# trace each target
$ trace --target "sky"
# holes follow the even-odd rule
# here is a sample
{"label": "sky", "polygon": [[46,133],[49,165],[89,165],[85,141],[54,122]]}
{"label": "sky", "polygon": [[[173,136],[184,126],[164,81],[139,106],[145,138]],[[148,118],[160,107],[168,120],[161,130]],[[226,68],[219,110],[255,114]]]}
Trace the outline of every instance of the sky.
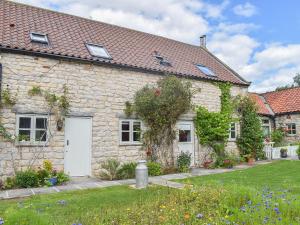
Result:
{"label": "sky", "polygon": [[15,1],[63,12],[105,22],[122,26],[174,39],[199,46],[199,36],[207,34],[207,48],[247,80],[252,82],[249,91],[264,92],[274,90],[276,87],[291,84],[296,73],[300,71],[300,15],[299,11],[300,5],[300,0],[251,0],[247,1],[237,0],[15,0]]}

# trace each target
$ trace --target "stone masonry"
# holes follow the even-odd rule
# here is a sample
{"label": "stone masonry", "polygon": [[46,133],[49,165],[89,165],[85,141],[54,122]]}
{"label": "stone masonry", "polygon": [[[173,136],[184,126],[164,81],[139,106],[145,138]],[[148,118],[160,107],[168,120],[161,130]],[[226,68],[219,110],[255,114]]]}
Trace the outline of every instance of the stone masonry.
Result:
{"label": "stone masonry", "polygon": [[[83,116],[92,116],[93,120],[92,155],[92,170],[94,177],[99,173],[100,163],[109,158],[116,158],[123,162],[137,160],[144,157],[144,151],[138,145],[119,145],[119,118],[125,118],[123,111],[126,101],[132,101],[135,92],[147,84],[155,84],[162,76],[158,75],[86,63],[37,57],[25,55],[8,53],[0,53],[0,62],[3,66],[3,89],[8,85],[13,95],[17,93],[17,104],[11,109],[2,109],[1,114],[2,122],[10,133],[14,134],[16,129],[16,113],[31,113],[44,114],[48,111],[44,98],[39,96],[29,97],[27,92],[35,85],[58,95],[62,95],[63,85],[68,87],[71,106],[70,115]],[[0,177],[13,175],[13,168],[19,169],[27,167],[34,154],[38,154],[38,159],[34,163],[35,167],[41,165],[44,159],[51,159],[56,169],[63,169],[64,161],[64,131],[56,131],[55,117],[51,115],[50,122],[51,139],[46,147],[36,146],[15,146],[6,142],[0,141]],[[211,111],[218,111],[220,107],[220,90],[216,86],[209,82],[197,80],[190,80],[197,92],[193,98],[193,104],[206,106]],[[232,95],[245,94],[248,87],[232,86]],[[195,147],[197,164],[201,164],[201,155],[204,151],[202,146]],[[227,147],[231,151],[236,151],[236,146],[234,142],[230,142]],[[193,112],[183,116],[183,118],[192,120]]]}

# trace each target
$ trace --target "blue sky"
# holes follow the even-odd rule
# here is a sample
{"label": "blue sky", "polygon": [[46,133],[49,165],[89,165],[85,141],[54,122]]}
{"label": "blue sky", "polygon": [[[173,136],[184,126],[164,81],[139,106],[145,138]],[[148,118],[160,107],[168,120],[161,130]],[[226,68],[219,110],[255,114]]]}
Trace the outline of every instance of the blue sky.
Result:
{"label": "blue sky", "polygon": [[16,0],[16,1],[47,8],[72,14],[143,31],[198,45],[200,35],[207,34],[208,49],[248,80],[252,82],[250,90],[261,92],[272,90],[278,86],[291,83],[294,75],[300,71],[300,16],[299,12],[300,6],[300,1],[296,0],[251,0],[247,1],[237,0],[123,0],[36,0]]}

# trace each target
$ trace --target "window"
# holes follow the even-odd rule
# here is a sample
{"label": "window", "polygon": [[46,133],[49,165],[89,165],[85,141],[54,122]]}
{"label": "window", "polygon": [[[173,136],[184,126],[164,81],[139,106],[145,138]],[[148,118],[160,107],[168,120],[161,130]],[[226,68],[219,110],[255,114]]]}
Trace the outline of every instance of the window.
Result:
{"label": "window", "polygon": [[123,144],[141,144],[141,130],[142,125],[141,121],[135,120],[121,120],[120,123],[120,143]]}
{"label": "window", "polygon": [[269,138],[270,136],[271,130],[270,123],[269,119],[262,119],[262,129],[264,138]]}
{"label": "window", "polygon": [[167,66],[171,66],[171,64],[168,60],[161,56],[157,55],[155,56],[158,61],[159,61],[160,65]]}
{"label": "window", "polygon": [[294,123],[290,123],[288,124],[287,125],[287,134],[290,135],[296,135],[296,124]]}
{"label": "window", "polygon": [[212,70],[205,66],[200,64],[198,64],[197,67],[199,70],[208,76],[216,76],[214,72]]}
{"label": "window", "polygon": [[191,143],[192,141],[192,128],[191,124],[181,123],[180,125],[179,123],[178,130],[178,139],[179,143]]}
{"label": "window", "polygon": [[106,49],[102,46],[100,45],[90,44],[86,44],[87,47],[91,55],[97,57],[105,58],[110,59],[111,57],[108,53]]}
{"label": "window", "polygon": [[46,34],[35,33],[31,32],[30,35],[31,41],[40,43],[44,44],[48,44],[49,42],[48,43],[48,38]]}
{"label": "window", "polygon": [[17,134],[18,140],[19,142],[32,143],[42,143],[47,141],[47,130],[48,120],[46,116],[30,115],[18,115],[17,118]]}
{"label": "window", "polygon": [[236,123],[232,122],[230,125],[229,134],[229,139],[232,140],[236,140],[237,134]]}

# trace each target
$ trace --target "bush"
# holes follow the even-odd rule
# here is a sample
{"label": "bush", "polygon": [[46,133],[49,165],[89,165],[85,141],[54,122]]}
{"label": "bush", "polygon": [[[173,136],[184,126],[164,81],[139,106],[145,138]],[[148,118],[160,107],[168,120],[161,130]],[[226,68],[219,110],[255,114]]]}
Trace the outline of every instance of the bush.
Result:
{"label": "bush", "polygon": [[177,159],[178,168],[179,172],[188,172],[191,162],[191,154],[189,153],[181,152]]}
{"label": "bush", "polygon": [[15,187],[16,187],[16,181],[15,177],[7,177],[4,183],[4,189],[11,189]]}
{"label": "bush", "polygon": [[45,185],[45,182],[48,177],[49,179],[50,174],[47,170],[43,169],[41,169],[37,171],[37,175],[39,180],[40,185]]}
{"label": "bush", "polygon": [[300,145],[299,145],[296,151],[297,155],[300,156]]}
{"label": "bush", "polygon": [[117,177],[120,179],[130,179],[135,177],[135,171],[137,164],[138,163],[132,162],[130,163],[126,163],[122,165],[120,169],[119,169],[117,173]]}
{"label": "bush", "polygon": [[19,187],[25,188],[34,187],[38,187],[39,185],[39,180],[38,173],[36,171],[32,170],[27,170],[25,171],[20,171],[16,173],[16,185]]}
{"label": "bush", "polygon": [[148,172],[149,176],[157,176],[162,175],[162,169],[161,164],[157,163],[158,162],[149,161],[148,163],[147,161]]}
{"label": "bush", "polygon": [[57,175],[57,185],[59,185],[64,183],[70,180],[69,176],[62,171],[59,172],[58,171],[56,177]]}
{"label": "bush", "polygon": [[117,179],[118,170],[120,169],[120,162],[114,159],[109,159],[101,165],[102,172],[101,170],[100,175],[100,176],[102,179],[109,180],[113,180]]}
{"label": "bush", "polygon": [[273,131],[271,135],[271,140],[276,143],[273,144],[276,146],[282,145],[281,144],[283,141],[285,133],[282,129],[277,129]]}

